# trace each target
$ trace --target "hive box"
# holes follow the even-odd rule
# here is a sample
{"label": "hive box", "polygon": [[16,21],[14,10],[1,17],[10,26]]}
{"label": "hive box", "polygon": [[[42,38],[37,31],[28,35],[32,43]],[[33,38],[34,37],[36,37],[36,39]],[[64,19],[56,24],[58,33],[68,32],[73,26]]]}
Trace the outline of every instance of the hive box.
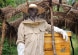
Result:
{"label": "hive box", "polygon": [[[57,55],[70,55],[70,39],[66,42],[62,37],[62,35],[58,33],[56,33],[54,34],[55,38],[55,43],[56,51]],[[52,35],[50,34],[45,34],[44,43],[44,55],[53,55],[52,42]],[[69,39],[71,35],[71,32],[67,32]]]}

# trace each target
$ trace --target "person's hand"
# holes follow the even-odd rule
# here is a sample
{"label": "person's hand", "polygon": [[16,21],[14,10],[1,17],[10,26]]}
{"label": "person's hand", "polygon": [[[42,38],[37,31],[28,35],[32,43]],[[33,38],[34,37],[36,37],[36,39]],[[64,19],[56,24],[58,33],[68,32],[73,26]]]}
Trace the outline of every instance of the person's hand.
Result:
{"label": "person's hand", "polygon": [[55,26],[54,27],[54,31],[59,33],[63,35],[63,40],[64,38],[67,42],[68,39],[68,36],[65,30],[59,28]]}
{"label": "person's hand", "polygon": [[19,43],[17,46],[18,55],[24,55],[24,53],[25,45],[23,43]]}
{"label": "person's hand", "polygon": [[66,32],[67,31],[62,30],[61,34],[63,35],[63,40],[64,38],[67,42],[68,40],[68,36]]}

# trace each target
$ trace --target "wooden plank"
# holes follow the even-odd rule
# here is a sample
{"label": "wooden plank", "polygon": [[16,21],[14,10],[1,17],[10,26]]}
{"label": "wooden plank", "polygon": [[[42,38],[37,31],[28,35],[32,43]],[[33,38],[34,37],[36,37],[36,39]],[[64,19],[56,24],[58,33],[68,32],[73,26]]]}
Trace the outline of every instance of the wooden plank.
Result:
{"label": "wooden plank", "polygon": [[[67,40],[69,41],[66,41],[63,39],[61,34],[57,33],[55,33],[55,43],[56,51],[57,55],[70,55],[70,39]],[[44,55],[53,55],[52,40],[51,34],[45,34],[44,43]],[[67,32],[68,36],[72,36],[71,35],[71,32],[69,31]],[[69,38],[70,38],[71,37],[69,37]]]}
{"label": "wooden plank", "polygon": [[[67,31],[68,36],[71,36],[72,35],[71,31]],[[60,36],[61,34],[55,32],[54,36]],[[46,38],[47,36],[51,36],[51,34],[49,33],[45,33]]]}

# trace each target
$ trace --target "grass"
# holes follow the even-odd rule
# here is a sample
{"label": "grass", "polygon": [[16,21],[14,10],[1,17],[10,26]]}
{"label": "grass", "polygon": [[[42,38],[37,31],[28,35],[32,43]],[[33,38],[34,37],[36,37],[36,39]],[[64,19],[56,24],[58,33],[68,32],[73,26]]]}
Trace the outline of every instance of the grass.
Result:
{"label": "grass", "polygon": [[73,33],[72,38],[74,49],[75,54],[73,55],[78,55],[78,43],[75,33],[74,35]]}
{"label": "grass", "polygon": [[16,46],[17,48],[16,44],[12,43],[10,47],[9,42],[7,38],[4,43],[3,50],[2,54],[3,53],[2,55],[17,55],[17,51],[16,48],[17,50]]}

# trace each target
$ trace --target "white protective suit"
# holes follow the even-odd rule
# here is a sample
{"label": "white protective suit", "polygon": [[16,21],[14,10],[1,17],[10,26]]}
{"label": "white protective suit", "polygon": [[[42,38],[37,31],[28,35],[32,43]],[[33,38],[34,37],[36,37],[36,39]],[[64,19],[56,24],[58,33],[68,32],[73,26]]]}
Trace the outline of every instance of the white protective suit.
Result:
{"label": "white protective suit", "polygon": [[[50,26],[45,20],[41,19],[39,19],[35,21],[37,24],[37,22],[41,23],[39,24],[34,27],[33,28],[34,24],[30,24],[28,23],[33,23],[33,20],[32,22],[29,18],[28,20],[26,20],[22,22],[21,23],[18,29],[18,33],[17,46],[18,55],[44,55],[44,49],[43,51],[44,41],[44,34],[46,29],[48,29],[50,32],[51,28],[51,24]],[[59,33],[63,35],[63,40],[64,38],[67,42],[68,38],[66,31],[64,31],[64,30],[54,26],[54,31]],[[25,22],[26,22],[26,23],[25,24]],[[24,36],[24,34],[25,34],[25,35]]]}

